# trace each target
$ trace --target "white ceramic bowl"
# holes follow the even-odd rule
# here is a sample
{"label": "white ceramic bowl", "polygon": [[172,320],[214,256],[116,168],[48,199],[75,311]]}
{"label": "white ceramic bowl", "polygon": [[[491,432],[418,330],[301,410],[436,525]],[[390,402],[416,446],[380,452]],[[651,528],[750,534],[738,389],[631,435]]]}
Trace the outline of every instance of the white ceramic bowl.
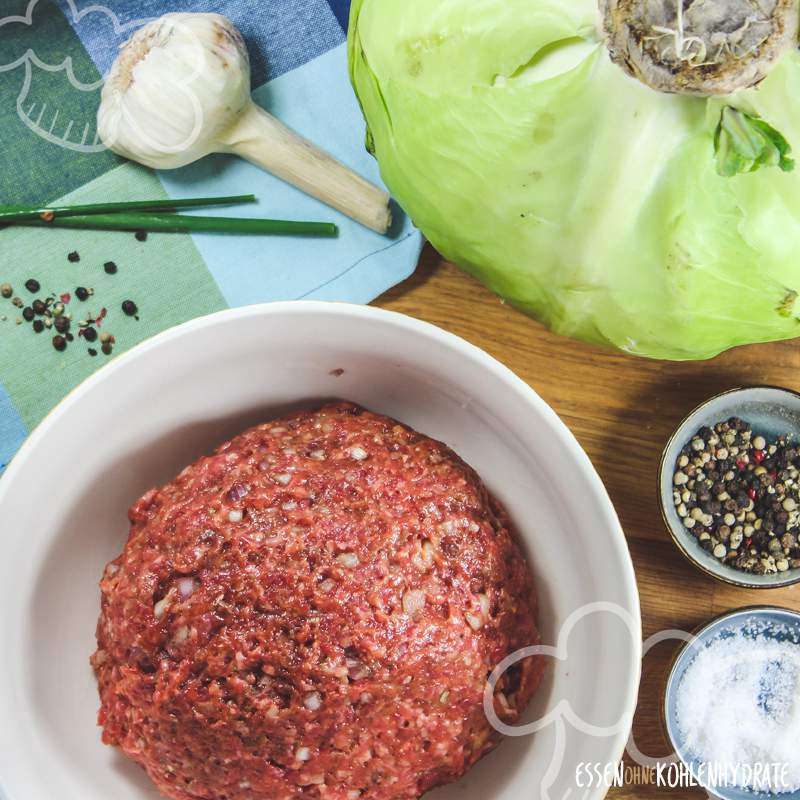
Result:
{"label": "white ceramic bowl", "polygon": [[[94,720],[99,700],[87,659],[93,650],[99,595],[97,584],[104,564],[119,553],[127,534],[126,509],[145,489],[170,479],[181,468],[228,437],[291,408],[331,398],[345,398],[392,416],[449,444],[475,468],[508,509],[520,533],[539,583],[544,642],[554,644],[565,633],[528,717],[549,720],[537,734],[507,741],[456,785],[438,790],[432,797],[466,800],[510,800],[537,796],[601,798],[605,790],[577,791],[575,772],[580,762],[615,762],[622,753],[637,696],[641,657],[638,594],[626,543],[610,501],[587,456],[550,408],[525,384],[492,358],[456,337],[414,319],[366,307],[304,302],[270,304],[223,312],[167,331],[110,363],[69,395],[29,438],[0,481],[0,608],[0,783],[8,800],[140,800],[157,796],[142,772],[111,748],[103,746]],[[571,615],[571,634],[561,631]]]}

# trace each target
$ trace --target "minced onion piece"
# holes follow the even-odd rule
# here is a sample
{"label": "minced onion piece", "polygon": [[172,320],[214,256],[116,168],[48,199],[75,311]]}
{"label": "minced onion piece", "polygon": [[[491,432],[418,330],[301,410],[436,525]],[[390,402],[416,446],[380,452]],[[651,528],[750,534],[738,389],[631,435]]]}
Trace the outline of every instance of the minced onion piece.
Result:
{"label": "minced onion piece", "polygon": [[172,598],[169,592],[166,596],[154,604],[153,612],[156,619],[161,619],[164,615],[171,604]]}
{"label": "minced onion piece", "polygon": [[478,595],[479,604],[480,602],[481,611],[484,617],[488,617],[490,610],[490,602],[488,597],[484,592]]}
{"label": "minced onion piece", "polygon": [[359,563],[359,558],[354,552],[345,552],[337,555],[337,562],[343,566],[349,568],[355,568]]}
{"label": "minced onion piece", "polygon": [[189,577],[185,577],[178,580],[177,584],[180,595],[183,600],[188,599],[194,593],[196,586],[195,578]]}
{"label": "minced onion piece", "polygon": [[404,593],[402,600],[402,605],[404,613],[409,616],[413,617],[419,614],[425,606],[426,599],[425,592],[420,590],[409,590]]}
{"label": "minced onion piece", "polygon": [[481,629],[483,625],[483,621],[478,617],[472,614],[467,613],[469,614],[465,614],[465,618],[470,627],[475,631],[477,631]]}
{"label": "minced onion piece", "polygon": [[177,630],[173,638],[173,642],[176,644],[182,644],[188,639],[189,635],[189,628],[185,625],[181,625]]}

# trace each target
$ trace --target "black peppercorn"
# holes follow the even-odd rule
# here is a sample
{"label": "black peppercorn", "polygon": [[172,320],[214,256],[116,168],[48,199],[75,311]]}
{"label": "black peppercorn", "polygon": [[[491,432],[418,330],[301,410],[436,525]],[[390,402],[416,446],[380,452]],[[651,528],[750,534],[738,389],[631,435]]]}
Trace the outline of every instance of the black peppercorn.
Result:
{"label": "black peppercorn", "polygon": [[89,355],[93,357],[97,356],[98,352],[96,349],[92,348],[88,348],[87,352],[88,352]]}
{"label": "black peppercorn", "polygon": [[41,287],[39,282],[35,279],[31,278],[26,281],[25,284],[26,289],[31,293],[35,293],[39,291]]}
{"label": "black peppercorn", "polygon": [[40,319],[35,319],[32,324],[33,330],[37,333],[41,333],[44,329],[44,322]]}
{"label": "black peppercorn", "polygon": [[746,493],[740,493],[736,495],[736,499],[737,505],[739,509],[743,509],[747,507],[749,503],[749,499]]}
{"label": "black peppercorn", "polygon": [[122,311],[128,316],[133,316],[137,313],[138,309],[135,303],[131,300],[125,300],[122,304]]}
{"label": "black peppercorn", "polygon": [[83,286],[78,286],[75,291],[75,294],[78,300],[82,301],[86,301],[90,295],[89,291]]}
{"label": "black peppercorn", "polygon": [[104,264],[104,270],[106,274],[113,275],[117,273],[118,269],[117,265],[113,261],[109,261]]}
{"label": "black peppercorn", "polygon": [[70,321],[63,316],[59,316],[54,319],[54,326],[57,332],[63,334],[67,333],[70,328]]}
{"label": "black peppercorn", "polygon": [[31,306],[35,314],[39,316],[43,315],[47,309],[47,305],[40,299],[37,299],[32,302]]}
{"label": "black peppercorn", "polygon": [[76,263],[80,261],[80,256],[77,251],[73,251],[68,254],[67,258],[70,263]]}
{"label": "black peppercorn", "polygon": [[34,310],[30,307],[25,307],[22,312],[22,316],[26,321],[30,322],[34,319],[35,315]]}
{"label": "black peppercorn", "polygon": [[135,232],[135,237],[138,241],[143,242],[147,240],[148,236],[147,231],[143,230],[139,230]]}
{"label": "black peppercorn", "polygon": [[83,337],[89,342],[93,342],[97,340],[98,336],[96,329],[92,327],[88,327],[83,330]]}
{"label": "black peppercorn", "polygon": [[53,337],[52,342],[53,346],[56,350],[60,352],[65,350],[67,346],[66,340],[62,335],[57,335]]}

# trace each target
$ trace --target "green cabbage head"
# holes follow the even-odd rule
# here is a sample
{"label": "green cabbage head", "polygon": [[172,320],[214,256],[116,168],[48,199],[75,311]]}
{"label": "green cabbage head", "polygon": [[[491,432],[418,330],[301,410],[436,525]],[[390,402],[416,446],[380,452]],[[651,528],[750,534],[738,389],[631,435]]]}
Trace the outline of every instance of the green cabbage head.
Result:
{"label": "green cabbage head", "polygon": [[[791,144],[800,147],[800,53],[792,47],[771,63],[767,77],[755,87],[702,95],[659,92],[612,62],[602,29],[602,17],[595,0],[353,0],[349,44],[351,78],[368,123],[367,145],[378,159],[385,183],[435,247],[507,300],[560,333],[653,358],[700,360],[740,344],[800,336],[800,170],[792,171]],[[707,51],[688,35],[679,41],[666,23],[646,45],[674,49],[673,56],[696,66]]]}

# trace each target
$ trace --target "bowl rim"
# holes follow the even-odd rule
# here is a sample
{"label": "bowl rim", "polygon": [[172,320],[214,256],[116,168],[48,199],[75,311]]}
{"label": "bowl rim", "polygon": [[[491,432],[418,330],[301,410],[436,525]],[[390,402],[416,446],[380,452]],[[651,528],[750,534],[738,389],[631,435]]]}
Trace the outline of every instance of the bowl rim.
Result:
{"label": "bowl rim", "polygon": [[[632,636],[628,662],[629,679],[622,710],[631,723],[609,738],[609,752],[618,763],[623,757],[636,710],[642,670],[642,632],[641,604],[635,572],[627,539],[605,485],[589,457],[572,432],[551,407],[524,381],[508,367],[482,349],[460,337],[433,324],[402,313],[370,306],[339,302],[311,300],[289,300],[268,302],[226,309],[193,319],[155,334],[102,366],[71,390],[37,425],[14,456],[0,479],[0,508],[30,455],[60,418],[96,386],[161,345],[200,330],[230,321],[264,316],[316,314],[333,318],[353,318],[369,322],[378,322],[425,336],[477,363],[492,373],[547,421],[563,447],[590,477],[597,500],[603,509],[603,524],[615,532],[611,544],[624,577],[622,589],[639,636]],[[595,800],[605,797],[608,789],[600,789]]]}
{"label": "bowl rim", "polygon": [[683,557],[697,569],[718,581],[741,588],[763,590],[783,589],[800,583],[800,569],[797,576],[769,584],[749,582],[744,578],[736,579],[735,575],[748,575],[731,567],[727,568],[731,574],[718,574],[709,569],[685,546],[683,541],[676,533],[667,513],[661,488],[665,471],[668,467],[667,454],[682,429],[693,415],[720,398],[753,390],[765,389],[783,392],[800,400],[800,392],[784,387],[768,384],[756,384],[748,386],[741,386],[720,392],[706,399],[686,413],[677,425],[663,448],[657,473],[657,498],[662,520],[673,542]]}
{"label": "bowl rim", "polygon": [[[726,611],[719,614],[693,628],[690,641],[683,641],[672,656],[666,678],[660,710],[661,725],[664,735],[672,749],[672,753],[688,770],[691,766],[684,760],[672,735],[668,724],[669,714],[669,699],[675,684],[675,675],[679,661],[687,649],[692,646],[710,629],[721,622],[742,615],[761,613],[774,613],[787,614],[793,617],[800,623],[800,611],[777,605],[761,604],[753,604]],[[717,797],[713,790],[701,783],[703,789]],[[761,796],[753,793],[754,798]]]}

